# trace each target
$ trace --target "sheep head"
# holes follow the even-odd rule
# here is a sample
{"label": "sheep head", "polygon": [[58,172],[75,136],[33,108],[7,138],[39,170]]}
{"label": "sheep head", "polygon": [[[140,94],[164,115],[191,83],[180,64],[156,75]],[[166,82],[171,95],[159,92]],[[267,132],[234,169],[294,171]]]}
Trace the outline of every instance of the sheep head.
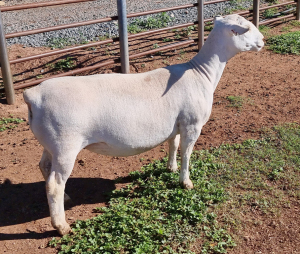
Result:
{"label": "sheep head", "polygon": [[224,17],[216,16],[214,22],[214,30],[222,34],[222,41],[228,45],[228,50],[233,51],[236,53],[244,51],[257,51],[261,50],[264,45],[263,36],[255,26],[251,22],[240,16],[235,14]]}

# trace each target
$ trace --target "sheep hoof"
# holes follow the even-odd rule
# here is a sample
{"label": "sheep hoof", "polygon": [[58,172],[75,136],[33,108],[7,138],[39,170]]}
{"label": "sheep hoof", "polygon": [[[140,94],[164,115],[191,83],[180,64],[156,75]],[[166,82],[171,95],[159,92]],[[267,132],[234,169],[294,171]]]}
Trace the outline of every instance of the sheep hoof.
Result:
{"label": "sheep hoof", "polygon": [[69,225],[69,224],[66,223],[65,225],[56,227],[57,230],[59,234],[63,236],[64,235],[68,234],[72,231]]}
{"label": "sheep hoof", "polygon": [[191,180],[184,180],[186,181],[182,182],[182,187],[183,185],[184,189],[193,189],[194,188],[193,184]]}
{"label": "sheep hoof", "polygon": [[177,172],[178,171],[178,167],[177,166],[173,167],[169,166],[166,168],[171,172]]}

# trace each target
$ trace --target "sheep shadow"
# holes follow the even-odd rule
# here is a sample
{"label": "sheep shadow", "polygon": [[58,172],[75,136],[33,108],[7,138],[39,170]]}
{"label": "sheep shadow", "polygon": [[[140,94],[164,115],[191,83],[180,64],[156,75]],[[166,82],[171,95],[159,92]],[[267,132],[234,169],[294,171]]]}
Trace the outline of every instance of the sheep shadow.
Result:
{"label": "sheep shadow", "polygon": [[[42,218],[49,217],[49,212],[44,181],[40,182],[28,183],[13,184],[7,179],[4,183],[0,185],[0,227],[15,225],[37,220]],[[113,180],[98,178],[69,178],[66,187],[66,191],[72,199],[72,201],[65,205],[65,209],[67,210],[75,206],[83,204],[94,204],[108,201],[107,193],[109,193],[116,188]]]}

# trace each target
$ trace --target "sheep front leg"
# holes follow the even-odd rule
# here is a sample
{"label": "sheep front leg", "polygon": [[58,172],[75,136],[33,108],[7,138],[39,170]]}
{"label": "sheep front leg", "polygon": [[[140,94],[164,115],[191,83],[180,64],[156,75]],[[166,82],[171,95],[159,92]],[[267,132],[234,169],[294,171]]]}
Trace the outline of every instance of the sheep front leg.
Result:
{"label": "sheep front leg", "polygon": [[70,225],[65,221],[64,200],[64,194],[65,186],[66,182],[72,171],[74,164],[76,156],[74,157],[53,158],[52,163],[51,172],[47,180],[46,185],[47,195],[50,212],[52,226],[58,230],[59,234],[63,235],[68,234],[71,230]]}
{"label": "sheep front leg", "polygon": [[[51,172],[52,158],[51,154],[45,149],[44,149],[41,160],[40,159],[39,167],[44,178],[46,182],[47,182],[50,172]],[[67,202],[71,200],[71,199],[65,192],[64,194],[64,202]]]}
{"label": "sheep front leg", "polygon": [[194,145],[198,138],[200,134],[201,128],[199,129],[192,126],[191,127],[185,130],[183,134],[181,134],[181,144],[180,142],[181,148],[181,163],[180,178],[180,182],[185,189],[193,189],[193,184],[189,176],[189,165],[190,157],[192,153]]}
{"label": "sheep front leg", "polygon": [[179,134],[169,140],[168,142],[169,146],[169,157],[167,165],[167,169],[171,171],[172,172],[176,172],[178,169],[177,161],[176,158],[177,152],[179,145],[180,140],[180,136]]}

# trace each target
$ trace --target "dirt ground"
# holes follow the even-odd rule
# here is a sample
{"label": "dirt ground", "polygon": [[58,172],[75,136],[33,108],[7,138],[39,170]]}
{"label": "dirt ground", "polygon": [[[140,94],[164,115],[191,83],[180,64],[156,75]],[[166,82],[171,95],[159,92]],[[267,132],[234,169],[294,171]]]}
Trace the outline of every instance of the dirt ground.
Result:
{"label": "dirt ground", "polygon": [[[261,129],[284,123],[300,122],[300,56],[275,54],[264,49],[257,53],[248,52],[239,54],[229,61],[214,96],[214,103],[211,116],[204,128],[195,146],[195,151],[219,145],[223,143],[237,143],[250,138],[254,139],[259,138]],[[39,161],[43,150],[31,132],[28,123],[20,123],[17,128],[0,132],[0,253],[56,253],[56,250],[46,246],[49,240],[58,235],[51,225],[45,190],[45,184],[38,167]],[[167,143],[141,155],[126,158],[110,157],[95,154],[84,150],[79,154],[72,174],[67,183],[66,192],[72,197],[72,203],[66,207],[66,220],[71,223],[78,219],[85,219],[94,216],[93,209],[97,207],[106,205],[105,192],[120,188],[124,184],[115,184],[114,179],[124,177],[124,183],[129,172],[139,170],[142,165],[163,157],[167,155]],[[240,232],[241,240],[236,248],[228,253],[300,253],[300,228],[299,203],[295,203],[289,208],[282,208],[282,212],[276,219],[265,216],[258,217],[261,222],[258,226],[251,223],[245,224],[244,230]],[[188,61],[196,54],[196,46],[190,48],[185,47],[184,52],[179,49],[151,57],[138,59],[131,62],[131,72],[142,72],[171,64]],[[17,93],[17,105],[6,105],[4,98],[0,102],[0,117],[7,117],[12,116],[27,119],[27,108],[22,97],[22,92],[20,89]],[[27,64],[15,65],[14,73],[32,72],[33,76],[47,68],[42,61],[46,63],[48,59],[42,59],[38,68],[34,67],[38,61]],[[246,97],[242,109],[231,108],[226,98],[231,95]],[[10,49],[10,54],[29,54],[30,50],[38,53],[46,49],[30,49],[17,46]],[[119,67],[109,66],[92,73],[114,72],[118,71]],[[80,54],[91,56],[91,51],[80,51]],[[253,213],[253,217],[257,218],[258,214]]]}

